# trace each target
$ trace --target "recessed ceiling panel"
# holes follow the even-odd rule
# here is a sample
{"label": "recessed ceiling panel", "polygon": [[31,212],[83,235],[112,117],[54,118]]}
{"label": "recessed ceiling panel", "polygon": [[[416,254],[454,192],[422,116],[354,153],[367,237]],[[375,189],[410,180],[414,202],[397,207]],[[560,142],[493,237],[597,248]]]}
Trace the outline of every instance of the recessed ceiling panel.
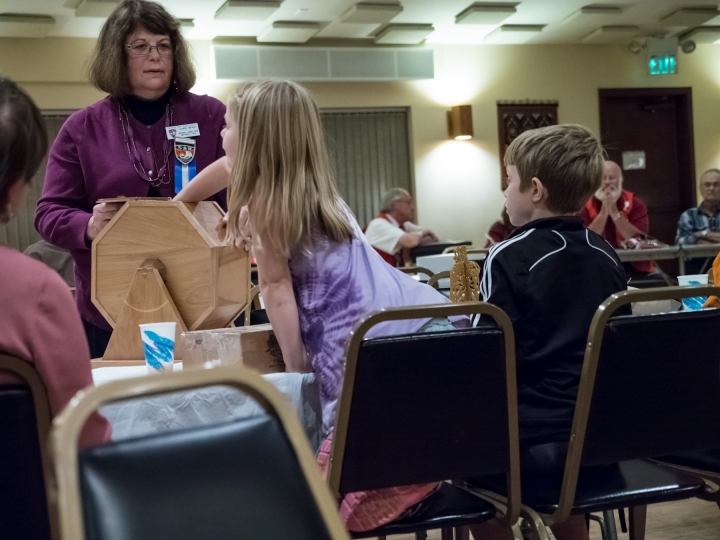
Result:
{"label": "recessed ceiling panel", "polygon": [[476,2],[457,15],[455,19],[455,24],[493,25],[499,24],[517,12],[516,7],[519,3],[498,3]]}
{"label": "recessed ceiling panel", "polygon": [[257,42],[286,43],[304,43],[319,32],[321,28],[320,24],[315,22],[274,21],[271,25],[257,36]]}
{"label": "recessed ceiling panel", "polygon": [[264,20],[271,16],[280,6],[283,0],[228,0],[215,12],[215,19],[248,20]]}
{"label": "recessed ceiling panel", "polygon": [[610,44],[622,42],[637,35],[640,29],[636,26],[604,26],[599,28],[587,35],[582,40],[582,42],[588,44]]}
{"label": "recessed ceiling panel", "polygon": [[563,19],[561,24],[565,25],[570,23],[579,24],[596,24],[600,22],[601,25],[603,21],[597,21],[598,19],[621,14],[623,10],[622,6],[607,4],[593,4],[581,8]]}
{"label": "recessed ceiling panel", "polygon": [[661,19],[662,25],[683,27],[698,26],[720,15],[720,10],[715,6],[704,6],[700,7],[688,7],[677,10]]}
{"label": "recessed ceiling panel", "polygon": [[384,28],[375,38],[375,43],[380,44],[419,44],[429,35],[434,31],[434,27],[429,24],[391,24]]}
{"label": "recessed ceiling panel", "polygon": [[53,17],[45,15],[26,14],[14,13],[0,13],[0,37],[45,37],[54,26],[56,21]]}
{"label": "recessed ceiling panel", "polygon": [[360,2],[349,8],[340,18],[341,22],[345,23],[362,24],[386,24],[392,19],[403,11],[403,7],[398,4],[387,4],[364,2]]}
{"label": "recessed ceiling panel", "polygon": [[714,43],[720,39],[720,26],[701,26],[679,36],[679,41],[681,42],[690,39],[700,44],[710,43]]}
{"label": "recessed ceiling panel", "polygon": [[518,44],[525,43],[538,35],[544,29],[545,25],[503,25],[484,37],[485,43],[504,44]]}
{"label": "recessed ceiling panel", "polygon": [[78,17],[95,17],[106,18],[112,13],[119,3],[118,0],[82,0],[77,6],[75,10],[75,15]]}

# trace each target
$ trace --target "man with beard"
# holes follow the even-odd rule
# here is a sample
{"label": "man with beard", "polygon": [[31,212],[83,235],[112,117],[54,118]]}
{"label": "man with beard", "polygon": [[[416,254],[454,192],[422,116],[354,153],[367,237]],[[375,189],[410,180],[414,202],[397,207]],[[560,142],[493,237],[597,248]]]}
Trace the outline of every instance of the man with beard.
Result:
{"label": "man with beard", "polygon": [[[579,214],[583,218],[585,227],[602,236],[613,248],[619,248],[624,241],[639,235],[647,235],[649,228],[649,222],[647,210],[645,203],[631,192],[623,189],[623,180],[622,171],[618,164],[609,160],[604,163],[602,184],[596,193],[586,204]],[[652,261],[639,261],[625,265],[628,275],[643,275],[656,271]]]}

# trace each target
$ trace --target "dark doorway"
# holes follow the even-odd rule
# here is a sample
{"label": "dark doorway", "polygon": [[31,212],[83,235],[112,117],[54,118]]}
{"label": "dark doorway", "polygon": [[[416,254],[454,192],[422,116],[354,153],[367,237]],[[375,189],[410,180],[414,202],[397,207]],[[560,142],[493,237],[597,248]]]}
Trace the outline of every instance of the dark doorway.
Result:
{"label": "dark doorway", "polygon": [[[603,89],[599,90],[601,140],[611,160],[615,161],[623,168],[624,188],[633,192],[645,202],[648,208],[650,227],[649,235],[669,244],[674,244],[678,219],[682,212],[696,204],[696,198],[691,88],[645,88],[641,89]],[[644,152],[644,168],[631,168],[640,164],[639,154],[626,154],[628,170],[623,167],[623,152]],[[662,265],[666,270],[674,273],[675,268],[663,261]]]}

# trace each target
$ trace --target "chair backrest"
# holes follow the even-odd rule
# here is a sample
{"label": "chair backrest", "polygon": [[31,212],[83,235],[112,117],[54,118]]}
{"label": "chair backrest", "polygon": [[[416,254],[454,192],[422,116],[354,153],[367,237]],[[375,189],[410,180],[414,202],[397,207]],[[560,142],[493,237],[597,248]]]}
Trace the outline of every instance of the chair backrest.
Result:
{"label": "chair backrest", "polygon": [[[351,492],[499,473],[508,473],[510,507],[507,517],[516,519],[519,500],[519,472],[514,337],[510,320],[499,308],[486,303],[472,302],[459,305],[426,306],[386,310],[370,315],[353,333],[348,349],[344,383],[334,434],[329,480],[331,491],[337,496]],[[492,316],[498,324],[476,328],[363,339],[370,328],[388,321],[480,313]]]}
{"label": "chair backrest", "polygon": [[[297,420],[272,385],[247,369],[219,367],[109,383],[90,390],[57,418],[53,434],[59,485],[62,531],[65,538],[103,540],[136,540],[164,538],[253,538],[348,539],[347,535]],[[262,405],[269,414],[104,444],[77,452],[77,438],[80,428],[90,413],[103,403],[213,385],[228,385],[247,393]]]}
{"label": "chair backrest", "polygon": [[22,378],[28,385],[12,384],[0,386],[0,475],[0,538],[8,540],[44,539],[57,538],[53,533],[56,522],[56,511],[47,492],[47,487],[53,485],[50,476],[52,467],[46,448],[50,425],[50,410],[45,387],[35,369],[25,360],[0,353],[0,371],[10,372]]}
{"label": "chair backrest", "polygon": [[[632,459],[648,458],[679,452],[720,447],[720,350],[713,336],[720,336],[720,310],[708,310],[610,318],[618,308],[629,303],[716,294],[720,288],[667,287],[660,289],[625,291],[612,296],[600,306],[591,325],[578,394],[559,512],[572,501],[579,466],[607,464]],[[572,487],[572,499],[565,491]]]}
{"label": "chair backrest", "polygon": [[439,281],[442,279],[449,279],[450,275],[450,270],[436,273],[428,280],[428,285],[429,285],[439,290]]}
{"label": "chair backrest", "polygon": [[413,267],[401,267],[397,269],[409,275],[417,275],[422,274],[426,275],[428,279],[433,277],[434,272],[424,267],[415,266]]}

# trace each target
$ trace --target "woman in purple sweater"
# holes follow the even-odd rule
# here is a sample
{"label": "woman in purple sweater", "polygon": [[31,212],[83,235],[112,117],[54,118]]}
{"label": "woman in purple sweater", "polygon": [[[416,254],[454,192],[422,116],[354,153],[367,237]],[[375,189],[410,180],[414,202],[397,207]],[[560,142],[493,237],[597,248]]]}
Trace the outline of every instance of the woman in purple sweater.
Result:
{"label": "woman in purple sweater", "polygon": [[[93,358],[102,356],[109,340],[111,327],[90,300],[91,243],[118,210],[118,204],[97,203],[98,199],[122,196],[135,197],[172,197],[200,170],[224,155],[220,133],[224,125],[225,106],[213,97],[193,95],[189,91],[196,81],[186,42],[180,32],[180,23],[159,4],[145,0],[124,0],[107,20],[100,34],[90,69],[90,82],[110,95],[95,104],[74,114],[66,121],[50,151],[42,197],[38,203],[35,225],[41,236],[52,244],[69,250],[75,262],[76,299]],[[225,192],[211,198],[225,207]],[[184,165],[176,155],[193,158]],[[174,133],[186,140],[170,140]]]}

